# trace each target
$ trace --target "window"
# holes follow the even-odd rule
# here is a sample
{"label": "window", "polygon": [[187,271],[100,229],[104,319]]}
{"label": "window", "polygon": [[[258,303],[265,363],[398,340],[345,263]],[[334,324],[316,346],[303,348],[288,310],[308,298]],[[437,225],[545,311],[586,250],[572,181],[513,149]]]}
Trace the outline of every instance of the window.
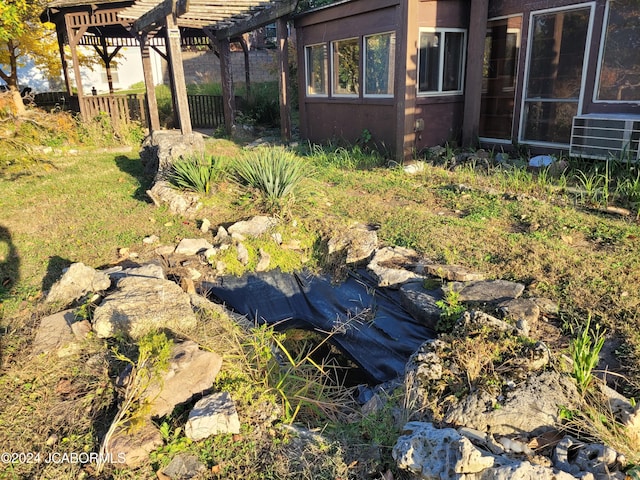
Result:
{"label": "window", "polygon": [[332,63],[333,69],[333,95],[356,96],[359,94],[359,69],[360,55],[359,40],[356,38],[332,42],[332,53],[333,59]]}
{"label": "window", "polygon": [[583,73],[588,43],[591,6],[581,8],[532,13],[530,25],[530,46],[522,119],[522,125],[520,130],[521,140],[529,141],[562,144],[569,144],[573,117],[577,115],[583,87]]}
{"label": "window", "polygon": [[465,50],[466,34],[464,30],[454,29],[438,29],[420,31],[418,63],[419,76],[418,92],[428,94],[458,94],[463,92],[463,71]]}
{"label": "window", "polygon": [[602,48],[599,75],[599,82],[596,101],[640,101],[640,30],[638,22],[640,15],[640,3],[636,0],[610,0],[607,5],[606,26],[603,30]]}
{"label": "window", "polygon": [[394,78],[395,40],[395,33],[384,33],[365,37],[364,43],[365,47],[365,65],[364,92],[365,96],[393,96]]}
{"label": "window", "polygon": [[323,44],[321,45],[306,46],[306,73],[307,95],[312,95],[327,96],[327,46]]}

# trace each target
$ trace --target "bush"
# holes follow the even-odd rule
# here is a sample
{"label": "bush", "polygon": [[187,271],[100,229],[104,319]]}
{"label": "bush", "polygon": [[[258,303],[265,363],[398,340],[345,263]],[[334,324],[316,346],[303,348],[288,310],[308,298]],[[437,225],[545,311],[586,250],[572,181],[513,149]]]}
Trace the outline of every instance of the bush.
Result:
{"label": "bush", "polygon": [[257,190],[263,197],[268,209],[276,209],[282,206],[282,200],[292,195],[304,177],[309,168],[301,159],[291,152],[281,147],[262,147],[251,151],[235,163],[235,171],[242,183]]}

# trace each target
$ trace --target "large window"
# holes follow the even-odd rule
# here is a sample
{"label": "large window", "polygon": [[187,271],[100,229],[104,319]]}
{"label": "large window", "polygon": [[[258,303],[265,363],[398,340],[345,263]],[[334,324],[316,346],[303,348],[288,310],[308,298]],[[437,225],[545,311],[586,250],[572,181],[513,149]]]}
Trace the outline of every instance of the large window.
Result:
{"label": "large window", "polygon": [[596,101],[640,101],[640,2],[636,0],[610,0],[607,5],[607,21],[603,33],[603,49],[601,53],[601,59],[599,75],[599,84],[596,94]]}
{"label": "large window", "polygon": [[532,14],[530,28],[530,55],[528,61],[528,74],[526,82],[521,133],[522,140],[548,143],[569,144],[571,133],[572,119],[578,112],[583,88],[582,84],[584,64],[588,44],[589,24],[591,8],[566,9]]}
{"label": "large window", "polygon": [[359,38],[351,38],[332,42],[332,50],[333,94],[345,96],[359,96],[360,51]]}
{"label": "large window", "polygon": [[394,78],[395,38],[395,33],[383,33],[365,37],[364,41],[365,49],[365,65],[364,92],[365,96],[393,96]]}
{"label": "large window", "polygon": [[521,15],[507,18],[489,21],[485,41],[483,65],[483,76],[479,133],[481,137],[506,140],[511,138],[514,108],[514,100],[520,44],[520,36],[522,20]]}
{"label": "large window", "polygon": [[307,46],[305,50],[306,70],[306,87],[307,95],[312,95],[327,96],[327,48],[326,44],[317,45]]}
{"label": "large window", "polygon": [[463,72],[466,38],[465,30],[454,29],[434,29],[420,31],[418,63],[419,77],[418,93],[427,94],[453,94],[462,93],[463,87]]}

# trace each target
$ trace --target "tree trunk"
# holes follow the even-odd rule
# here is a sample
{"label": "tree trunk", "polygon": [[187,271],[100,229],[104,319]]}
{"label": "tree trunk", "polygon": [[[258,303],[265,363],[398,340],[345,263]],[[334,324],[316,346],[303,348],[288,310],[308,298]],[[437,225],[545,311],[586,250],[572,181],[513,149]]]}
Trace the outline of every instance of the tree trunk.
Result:
{"label": "tree trunk", "polygon": [[11,108],[13,114],[17,116],[25,115],[26,109],[22,98],[20,92],[17,88],[10,87],[10,91],[11,99],[13,104]]}

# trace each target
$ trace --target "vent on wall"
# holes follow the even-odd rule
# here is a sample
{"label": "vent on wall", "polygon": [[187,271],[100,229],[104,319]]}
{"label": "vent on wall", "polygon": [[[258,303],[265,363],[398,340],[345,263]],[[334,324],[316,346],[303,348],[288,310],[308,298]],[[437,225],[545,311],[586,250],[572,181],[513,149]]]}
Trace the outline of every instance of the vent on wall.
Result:
{"label": "vent on wall", "polygon": [[640,116],[634,115],[617,115],[587,114],[573,118],[570,148],[570,155],[587,158],[602,159],[627,159],[632,162],[640,160],[639,152],[640,132]]}

